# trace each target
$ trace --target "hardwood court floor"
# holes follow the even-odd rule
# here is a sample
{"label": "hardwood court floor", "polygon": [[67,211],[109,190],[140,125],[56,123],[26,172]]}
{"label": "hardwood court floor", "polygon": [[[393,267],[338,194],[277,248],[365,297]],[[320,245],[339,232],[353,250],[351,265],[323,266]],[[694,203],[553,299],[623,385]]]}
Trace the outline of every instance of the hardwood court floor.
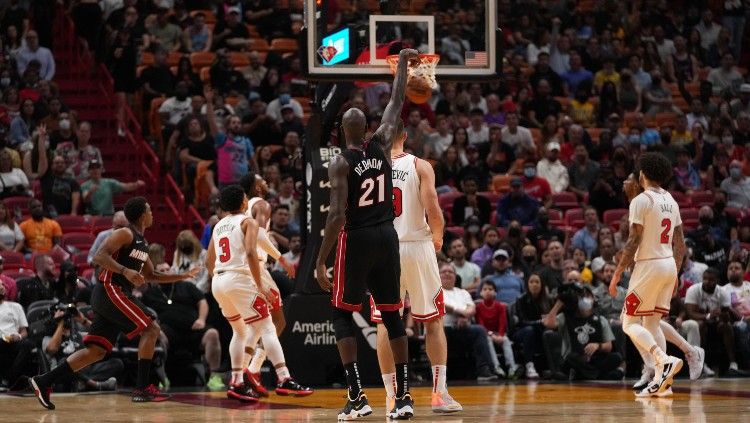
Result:
{"label": "hardwood court floor", "polygon": [[[564,384],[528,383],[474,386],[455,386],[450,389],[453,396],[465,406],[462,413],[447,415],[434,415],[429,408],[429,388],[417,388],[413,390],[417,407],[414,421],[453,423],[488,422],[575,422],[590,423],[611,422],[615,423],[638,422],[750,422],[750,379],[721,380],[715,379],[695,382],[677,381],[673,399],[653,399],[636,401],[631,390],[624,384]],[[133,404],[125,393],[93,395],[59,394],[52,396],[57,408],[54,412],[42,409],[35,397],[0,395],[0,422],[37,422],[41,423],[100,422],[164,423],[213,422],[241,423],[252,422],[335,422],[337,410],[343,405],[343,390],[324,389],[307,398],[299,399],[274,396],[256,405],[245,405],[227,399],[223,393],[175,393],[171,401],[148,404]],[[384,421],[383,388],[368,388],[367,392],[375,412],[360,422]]]}

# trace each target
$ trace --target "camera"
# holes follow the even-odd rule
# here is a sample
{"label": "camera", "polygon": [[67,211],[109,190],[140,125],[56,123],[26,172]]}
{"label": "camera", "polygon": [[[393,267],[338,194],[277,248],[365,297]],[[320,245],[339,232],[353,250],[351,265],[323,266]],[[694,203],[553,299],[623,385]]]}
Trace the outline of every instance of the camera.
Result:
{"label": "camera", "polygon": [[68,320],[66,319],[72,318],[78,315],[78,310],[74,304],[70,304],[58,303],[51,306],[50,313],[53,317],[57,311],[64,311],[64,315],[54,318],[55,323],[59,323],[59,321],[64,320]]}
{"label": "camera", "polygon": [[577,312],[578,306],[578,301],[584,294],[584,289],[582,284],[578,283],[571,284],[562,284],[558,289],[557,299],[563,303],[563,313],[568,314]]}

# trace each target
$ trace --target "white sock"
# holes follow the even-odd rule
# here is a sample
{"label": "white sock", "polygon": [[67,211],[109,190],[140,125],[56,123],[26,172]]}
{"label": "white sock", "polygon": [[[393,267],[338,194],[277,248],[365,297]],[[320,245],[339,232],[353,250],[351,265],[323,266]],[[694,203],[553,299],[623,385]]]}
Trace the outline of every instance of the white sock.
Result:
{"label": "white sock", "polygon": [[447,365],[432,365],[433,385],[433,393],[442,393],[447,391],[446,381],[447,371]]}
{"label": "white sock", "polygon": [[286,380],[292,378],[288,369],[285,365],[275,369],[276,371],[277,377],[279,382],[282,382]]}
{"label": "white sock", "polygon": [[285,358],[281,344],[276,333],[275,328],[268,318],[270,327],[264,326],[264,330],[261,337],[267,357],[274,366],[285,362]]}
{"label": "white sock", "polygon": [[242,369],[238,370],[233,369],[232,372],[232,376],[231,380],[230,385],[236,385],[240,384],[244,382],[243,375],[243,371],[241,370]]}
{"label": "white sock", "polygon": [[683,353],[688,354],[693,354],[695,350],[679,333],[674,327],[665,321],[660,321],[660,327],[667,341],[678,347]]}
{"label": "white sock", "polygon": [[731,362],[729,366],[729,369],[736,370],[738,370],[738,364],[735,362]]}
{"label": "white sock", "polygon": [[391,398],[395,396],[395,389],[396,373],[389,373],[387,374],[381,374],[382,379],[384,384],[384,389],[385,387],[387,397]]}
{"label": "white sock", "polygon": [[262,366],[266,358],[266,354],[265,349],[259,346],[255,351],[255,352],[250,363],[249,370],[251,373],[255,374],[259,373]]}

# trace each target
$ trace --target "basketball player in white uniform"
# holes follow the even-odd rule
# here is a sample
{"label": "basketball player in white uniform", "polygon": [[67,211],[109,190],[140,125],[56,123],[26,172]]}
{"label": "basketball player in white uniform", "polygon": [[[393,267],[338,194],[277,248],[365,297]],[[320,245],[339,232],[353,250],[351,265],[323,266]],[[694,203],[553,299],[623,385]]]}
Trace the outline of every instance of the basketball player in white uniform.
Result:
{"label": "basketball player in white uniform", "polygon": [[670,395],[674,375],[681,369],[683,363],[681,359],[666,354],[666,341],[660,327],[661,316],[669,312],[670,302],[685,252],[685,246],[679,207],[669,192],[660,187],[671,178],[671,162],[659,153],[645,153],[639,160],[639,183],[645,190],[631,201],[629,211],[630,234],[610,285],[610,294],[616,296],[616,288],[625,269],[635,262],[629,285],[623,312],[623,330],[640,349],[650,353],[656,366],[653,382],[635,394],[640,397]]}
{"label": "basketball player in white uniform", "polygon": [[[667,342],[671,343],[679,348],[684,353],[688,363],[690,372],[690,380],[696,380],[701,376],[704,366],[705,352],[703,348],[690,345],[671,324],[662,319],[659,326]],[[634,384],[633,389],[639,391],[648,386],[655,375],[655,364],[650,353],[641,349],[635,344],[644,362],[644,364],[641,378]],[[630,202],[638,195],[644,191],[638,182],[638,177],[632,172],[623,183],[623,190]]]}
{"label": "basketball player in white uniform", "polygon": [[[401,266],[401,299],[408,293],[413,320],[423,323],[426,333],[426,351],[432,366],[433,377],[432,410],[437,413],[449,413],[461,411],[463,407],[449,395],[446,385],[447,344],[443,326],[445,307],[436,254],[442,247],[444,222],[435,187],[434,172],[430,163],[404,152],[405,137],[394,142],[391,150],[394,210],[395,214],[394,226],[398,234]],[[390,410],[395,397],[395,369],[387,332],[380,318],[380,313],[373,305],[371,297],[371,321],[378,323],[377,353],[387,397],[387,410]]]}
{"label": "basketball player in white uniform", "polygon": [[[278,336],[284,331],[285,321],[281,301],[280,292],[267,267],[267,259],[269,255],[281,264],[287,271],[290,277],[294,276],[295,267],[287,263],[279,251],[271,241],[268,233],[270,226],[271,206],[262,198],[268,191],[266,183],[260,176],[250,173],[241,179],[240,184],[249,200],[246,215],[255,219],[259,226],[257,255],[261,264],[261,278],[264,285],[270,287],[271,297],[268,306],[275,329],[273,333],[264,333],[261,338],[262,344],[257,347],[250,363],[247,374],[250,382],[255,390],[260,396],[267,397],[269,393],[260,380],[260,369],[267,355],[275,369],[286,368],[284,355]],[[283,380],[280,375],[276,391],[278,395],[306,396],[314,393],[312,389],[299,386],[293,379]]]}
{"label": "basketball player in white uniform", "polygon": [[270,297],[270,287],[264,285],[261,278],[260,263],[257,254],[257,241],[258,225],[253,219],[245,215],[247,200],[240,186],[232,185],[222,189],[220,197],[221,208],[228,214],[215,225],[206,258],[206,268],[212,276],[212,292],[233,330],[233,334],[229,348],[232,367],[232,376],[227,396],[244,402],[255,402],[259,398],[248,381],[244,381],[243,370],[248,366],[252,352],[247,346],[256,344],[263,331],[273,330],[273,326],[270,322],[266,300],[262,297]]}

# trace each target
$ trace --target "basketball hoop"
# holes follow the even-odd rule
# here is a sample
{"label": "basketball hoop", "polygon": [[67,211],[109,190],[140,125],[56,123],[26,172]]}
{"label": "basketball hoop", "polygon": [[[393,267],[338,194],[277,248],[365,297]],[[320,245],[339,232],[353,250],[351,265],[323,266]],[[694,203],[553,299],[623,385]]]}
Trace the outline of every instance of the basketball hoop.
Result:
{"label": "basketball hoop", "polygon": [[[407,89],[406,96],[413,102],[419,104],[427,102],[432,94],[432,90],[438,87],[436,79],[436,67],[440,59],[440,55],[436,54],[419,54],[420,63],[415,66],[409,66],[407,69]],[[399,55],[388,55],[386,60],[390,66],[392,74],[395,75],[400,57]]]}

